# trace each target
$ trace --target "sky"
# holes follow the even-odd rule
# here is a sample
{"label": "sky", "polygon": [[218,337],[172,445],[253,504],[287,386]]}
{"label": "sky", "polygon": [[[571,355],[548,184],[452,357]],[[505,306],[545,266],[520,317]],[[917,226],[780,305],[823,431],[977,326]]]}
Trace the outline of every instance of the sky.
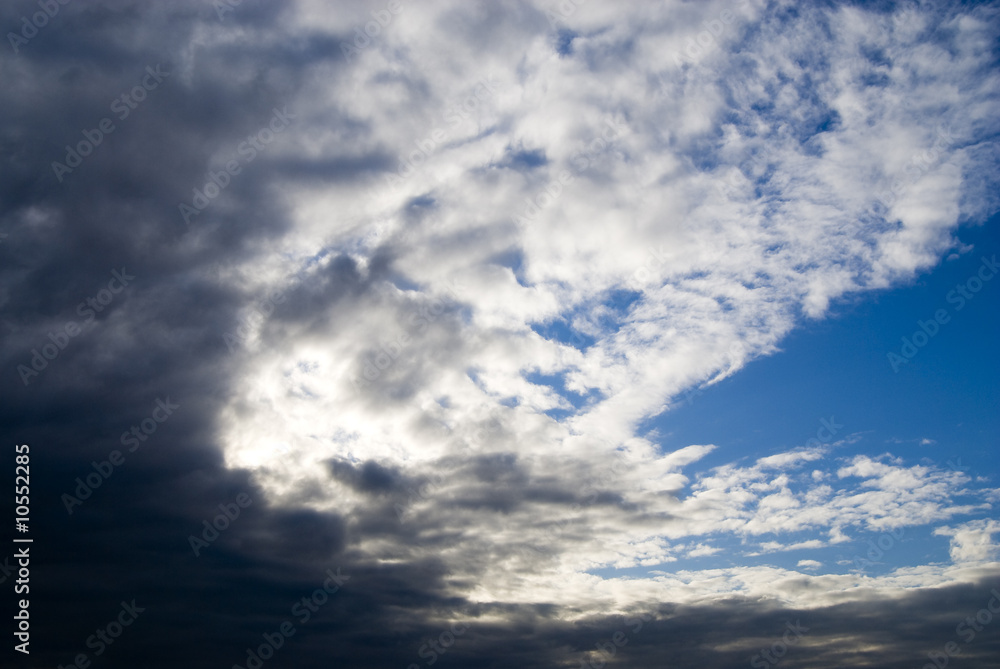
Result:
{"label": "sky", "polygon": [[348,2],[15,0],[0,7],[0,81],[0,419],[11,486],[3,507],[12,517],[0,568],[9,631],[4,666],[29,668],[493,667],[1000,667],[1000,493],[999,278],[1000,3],[731,0],[684,2],[383,0]]}

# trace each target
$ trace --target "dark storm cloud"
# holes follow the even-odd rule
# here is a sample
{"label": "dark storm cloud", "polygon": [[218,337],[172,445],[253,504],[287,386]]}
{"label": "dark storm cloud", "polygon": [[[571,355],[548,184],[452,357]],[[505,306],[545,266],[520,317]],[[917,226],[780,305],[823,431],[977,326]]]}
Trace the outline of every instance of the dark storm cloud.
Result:
{"label": "dark storm cloud", "polygon": [[343,158],[320,160],[305,160],[301,159],[281,161],[276,167],[283,177],[307,183],[314,181],[360,181],[369,177],[373,174],[380,173],[393,167],[393,157],[387,154],[366,156],[359,158]]}
{"label": "dark storm cloud", "polygon": [[[363,277],[356,260],[347,255],[339,255],[333,258],[314,275],[302,281],[288,292],[285,303],[276,311],[275,322],[312,322],[314,327],[325,327],[329,325],[327,321],[336,307],[347,298],[355,298],[370,288],[370,282]],[[377,257],[372,264],[371,274],[378,277],[388,260]]]}
{"label": "dark storm cloud", "polygon": [[[34,628],[32,666],[72,662],[98,624],[113,619],[120,600],[136,600],[145,611],[101,661],[125,664],[192,661],[203,666],[238,660],[246,622],[273,615],[321,577],[344,546],[343,521],[335,514],[273,509],[245,473],[225,469],[214,435],[214,417],[221,408],[233,368],[221,336],[235,326],[236,312],[254,297],[218,281],[216,270],[246,257],[255,238],[270,237],[283,228],[285,213],[262,189],[279,170],[264,154],[227,186],[227,208],[213,202],[188,228],[178,214],[178,205],[206,182],[210,155],[234,149],[294,95],[309,64],[339,57],[328,40],[251,42],[254,49],[199,46],[194,33],[218,20],[208,3],[173,3],[164,7],[123,3],[70,3],[16,55],[7,50],[0,57],[8,98],[1,111],[0,226],[7,234],[0,251],[2,370],[0,420],[9,439],[30,444],[35,476],[33,494],[35,577],[30,587]],[[255,501],[197,558],[187,541],[241,493]],[[226,19],[228,28],[271,30],[291,4],[246,2]],[[179,407],[132,451],[125,447],[128,431],[150,416],[161,398]],[[33,3],[16,3],[0,11],[0,26],[15,26],[22,13],[38,9]],[[67,165],[68,149],[86,141],[93,149],[68,171],[52,170],[54,160]],[[101,302],[113,271],[133,277],[105,303]],[[56,344],[57,356],[32,363],[33,353]],[[84,497],[68,514],[62,495]],[[38,372],[23,383],[19,364]],[[116,452],[125,461],[113,468],[107,464]],[[304,169],[292,164],[289,177]]]}
{"label": "dark storm cloud", "polygon": [[385,467],[374,461],[367,461],[356,467],[350,463],[339,461],[331,461],[329,465],[332,476],[359,491],[375,495],[390,493],[399,488],[404,482],[402,476],[393,468]]}

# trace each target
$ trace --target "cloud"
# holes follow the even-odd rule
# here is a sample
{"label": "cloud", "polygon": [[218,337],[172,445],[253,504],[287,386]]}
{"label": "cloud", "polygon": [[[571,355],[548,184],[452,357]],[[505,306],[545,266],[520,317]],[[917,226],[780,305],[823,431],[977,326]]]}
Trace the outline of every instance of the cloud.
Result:
{"label": "cloud", "polygon": [[[767,456],[740,458],[716,444],[690,444],[670,452],[643,426],[691,391],[739,372],[839,300],[908,282],[954,248],[957,226],[996,212],[996,75],[990,48],[998,24],[994,5],[880,8],[783,3],[669,2],[623,7],[591,2],[552,17],[547,6],[530,2],[405,4],[350,60],[344,52],[389,3],[241,2],[221,19],[209,4],[179,1],[162,7],[120,0],[63,5],[45,32],[0,58],[9,97],[1,112],[0,323],[3,339],[0,415],[11,440],[30,444],[42,477],[37,518],[46,556],[38,629],[57,630],[38,662],[63,664],[124,597],[150,606],[109,660],[131,666],[230,665],[338,567],[352,578],[274,662],[398,666],[422,662],[420,646],[462,620],[470,626],[443,659],[471,667],[499,655],[519,666],[548,666],[600,656],[596,646],[622,630],[631,666],[740,663],[781,635],[786,618],[810,614],[809,666],[841,666],[858,660],[843,649],[864,647],[884,666],[912,666],[928,630],[978,609],[996,574],[995,523],[981,519],[1000,494],[988,481],[892,454],[851,456],[836,447],[767,445]],[[795,569],[741,561],[754,555],[828,549],[865,532],[920,525],[950,540],[952,563],[915,565],[877,576],[814,572],[835,560],[802,558]],[[119,436],[168,394],[183,407],[72,515],[67,517],[59,497],[122,444]],[[122,266],[136,277],[26,386],[16,371],[93,297]],[[186,539],[240,492],[255,502],[195,561]],[[117,125],[61,182],[52,169],[107,116]],[[118,119],[112,105],[158,66],[171,73],[128,117]],[[178,212],[222,170],[232,179],[190,222]],[[286,107],[294,121],[249,160],[247,147]],[[0,8],[2,25],[21,26],[21,9]],[[985,662],[996,645],[985,639],[968,653]],[[922,626],[906,622],[914,608],[929,612]],[[739,630],[720,645],[717,630]]]}
{"label": "cloud", "polygon": [[950,537],[950,555],[952,560],[957,563],[973,562],[972,563],[996,560],[1000,547],[993,539],[993,535],[1000,532],[1000,522],[993,520],[975,520],[960,524],[956,527],[942,526],[935,529],[934,535]]}

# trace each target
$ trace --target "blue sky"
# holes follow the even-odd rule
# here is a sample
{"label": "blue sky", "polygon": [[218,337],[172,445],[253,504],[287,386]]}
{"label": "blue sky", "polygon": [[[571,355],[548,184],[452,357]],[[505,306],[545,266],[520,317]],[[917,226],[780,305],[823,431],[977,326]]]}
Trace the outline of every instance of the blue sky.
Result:
{"label": "blue sky", "polygon": [[[780,343],[780,352],[753,362],[735,376],[693,392],[690,401],[650,421],[650,428],[661,431],[664,448],[684,443],[714,443],[730,447],[732,453],[756,457],[803,445],[821,426],[820,419],[835,416],[844,426],[841,433],[863,433],[869,454],[888,449],[912,459],[927,458],[940,462],[964,457],[963,464],[994,478],[998,472],[994,452],[1000,420],[1000,387],[996,382],[1000,359],[995,340],[998,322],[996,284],[990,282],[958,313],[945,297],[954,287],[976,273],[982,256],[992,257],[1000,247],[994,220],[981,227],[966,227],[957,235],[961,243],[972,247],[966,254],[942,262],[909,285],[853,298],[833,306],[828,317],[807,324]],[[886,354],[900,351],[902,337],[909,337],[941,307],[954,315],[930,342],[895,373]],[[923,439],[934,440],[934,444],[920,445]]]}
{"label": "blue sky", "polygon": [[[837,300],[822,319],[809,320],[779,343],[779,351],[759,359],[722,381],[684,391],[673,408],[644,422],[640,428],[667,453],[690,444],[715,444],[717,449],[697,463],[701,470],[735,461],[749,461],[807,446],[809,440],[819,437],[824,444],[840,441],[832,455],[843,462],[857,455],[878,456],[891,453],[912,465],[921,464],[965,472],[981,486],[992,487],[1000,476],[1000,463],[995,456],[1000,422],[1000,352],[995,345],[998,323],[996,285],[990,279],[971,299],[959,300],[955,288],[977,275],[984,258],[991,259],[1000,248],[995,219],[982,224],[962,227],[956,235],[955,252],[946,253],[938,264],[902,286]],[[896,568],[949,561],[949,538],[934,535],[932,524],[885,533],[859,528],[851,542],[829,547],[760,554],[733,537],[715,536],[710,544],[725,549],[721,554],[680,560],[650,567],[598,568],[589,572],[606,577],[640,577],[656,570],[710,569],[743,564],[769,564],[793,570],[801,559],[817,560],[825,565],[816,574],[861,569],[868,575],[885,574]],[[899,354],[904,343],[942,308],[949,316],[925,346],[895,370],[887,353]],[[561,380],[534,375],[527,378],[553,387],[578,410],[585,406],[582,396],[567,392]],[[582,348],[593,342],[574,338],[562,320],[548,326],[560,340]],[[771,534],[761,538],[794,543],[814,538],[810,531],[787,535]],[[880,540],[892,546],[884,558],[867,542]],[[969,518],[992,518],[990,510],[980,510]],[[554,417],[567,416],[572,410],[552,410]],[[627,310],[632,299],[614,305]]]}
{"label": "blue sky", "polygon": [[[966,252],[944,261],[908,285],[835,303],[827,318],[806,324],[782,342],[778,353],[755,361],[734,376],[704,388],[697,388],[677,407],[647,422],[666,451],[690,443],[713,443],[720,448],[699,463],[707,467],[740,458],[753,459],[804,446],[830,418],[843,425],[834,439],[856,434],[857,441],[836,449],[837,458],[892,452],[912,464],[931,463],[939,467],[961,469],[991,486],[1000,479],[1000,463],[995,456],[1000,428],[1000,351],[995,343],[1000,319],[997,309],[996,283],[990,282],[958,312],[945,296],[977,272],[983,256],[992,257],[1000,248],[995,219],[981,226],[965,227],[955,236]],[[929,527],[904,532],[882,564],[864,564],[867,574],[883,573],[895,567],[948,561],[948,538],[932,535]],[[868,539],[878,540],[882,532],[859,532],[857,541],[822,551],[807,549],[759,557],[764,562],[792,569],[799,559],[818,559],[826,563],[868,555]],[[954,315],[912,360],[894,373],[886,354],[901,348],[900,339],[918,329],[917,320],[927,321],[941,307]],[[667,565],[672,569],[708,568],[739,563],[740,558],[728,555]],[[727,552],[740,553],[739,542],[726,541]],[[611,576],[619,570],[606,569],[595,572]],[[973,517],[992,517],[987,510]],[[621,570],[630,575],[644,570]]]}

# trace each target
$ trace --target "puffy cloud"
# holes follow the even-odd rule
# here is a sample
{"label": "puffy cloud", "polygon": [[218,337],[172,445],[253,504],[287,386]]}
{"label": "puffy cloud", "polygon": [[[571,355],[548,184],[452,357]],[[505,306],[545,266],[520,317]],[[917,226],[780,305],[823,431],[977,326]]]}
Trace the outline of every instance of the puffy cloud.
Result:
{"label": "puffy cloud", "polygon": [[955,527],[943,526],[935,529],[934,534],[950,537],[950,555],[953,561],[957,563],[995,561],[1000,553],[1000,545],[993,540],[993,535],[1000,532],[1000,522],[990,519],[983,519],[965,522]]}

